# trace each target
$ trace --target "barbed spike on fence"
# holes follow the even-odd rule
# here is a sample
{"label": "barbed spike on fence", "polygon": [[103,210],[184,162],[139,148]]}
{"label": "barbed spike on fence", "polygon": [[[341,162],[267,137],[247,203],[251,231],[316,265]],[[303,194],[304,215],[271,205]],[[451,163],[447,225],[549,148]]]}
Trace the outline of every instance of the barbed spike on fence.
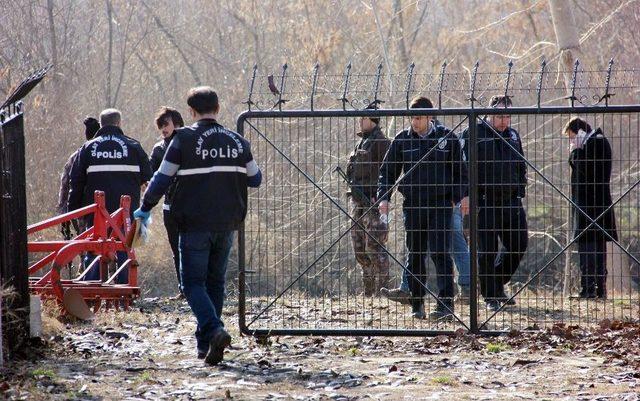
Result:
{"label": "barbed spike on fence", "polygon": [[541,63],[541,67],[538,79],[537,88],[536,86],[537,94],[537,107],[540,108],[541,106],[541,98],[542,84],[545,70],[546,66],[546,60],[543,59]]}
{"label": "barbed spike on fence", "polygon": [[410,95],[413,72],[415,67],[415,63],[413,61],[409,66],[408,68],[406,86],[405,90],[406,96],[406,108],[409,109],[409,99]]}
{"label": "barbed spike on fence", "polygon": [[605,101],[605,106],[609,106],[609,98],[615,94],[609,94],[610,85],[610,81],[612,73],[612,68],[614,63],[614,59],[612,57],[609,61],[608,65],[606,78],[605,83],[605,95],[604,93],[603,98]]}
{"label": "barbed spike on fence", "polygon": [[442,109],[442,94],[444,83],[444,78],[447,65],[446,59],[442,64],[441,68],[439,84],[438,93],[438,109]]}
{"label": "barbed spike on fence", "polygon": [[472,71],[472,75],[470,81],[470,93],[469,97],[470,105],[473,108],[476,100],[475,95],[476,83],[477,75],[479,67],[479,61],[475,61],[477,62],[475,63]]}
{"label": "barbed spike on fence", "polygon": [[348,101],[347,95],[348,93],[350,74],[352,66],[352,65],[350,61],[346,67],[344,79],[344,86],[343,95],[341,99],[337,99],[342,101],[342,104],[343,110],[346,110],[346,104]]}
{"label": "barbed spike on fence", "polygon": [[247,101],[245,102],[248,106],[248,110],[251,111],[251,107],[254,103],[252,100],[253,93],[257,70],[257,62],[253,67],[252,77],[250,83],[248,97]]}
{"label": "barbed spike on fence", "polygon": [[574,68],[572,76],[571,89],[571,94],[569,98],[571,102],[571,107],[574,107],[575,100],[577,99],[575,95],[575,91],[577,80],[578,68],[580,64],[579,59],[576,59],[574,63]]}
{"label": "barbed spike on fence", "polygon": [[285,63],[282,67],[282,73],[280,86],[278,103],[277,104],[280,111],[282,110],[282,104],[287,101],[282,99],[285,87],[286,72],[289,64]]}
{"label": "barbed spike on fence", "polygon": [[374,88],[374,99],[372,104],[377,111],[378,108],[378,104],[383,102],[378,99],[379,87],[382,69],[384,64],[380,63],[377,68],[377,71],[375,79]]}
{"label": "barbed spike on fence", "polygon": [[311,95],[310,100],[310,108],[313,112],[314,108],[314,98],[316,91],[317,84],[317,80],[319,69],[319,63],[316,63],[313,69],[313,78]]}
{"label": "barbed spike on fence", "polygon": [[508,93],[510,81],[511,80],[512,70],[514,64],[512,60],[510,60],[508,64],[507,78],[506,79],[504,95],[505,99],[508,98],[509,98],[509,93]]}

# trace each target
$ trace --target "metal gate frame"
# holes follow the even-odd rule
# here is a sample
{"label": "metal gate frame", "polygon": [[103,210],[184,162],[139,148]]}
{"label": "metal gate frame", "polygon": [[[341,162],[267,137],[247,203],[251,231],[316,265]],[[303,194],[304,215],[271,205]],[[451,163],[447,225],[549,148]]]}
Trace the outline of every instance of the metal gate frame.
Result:
{"label": "metal gate frame", "polygon": [[[246,111],[239,116],[237,122],[237,131],[244,136],[246,125],[271,146],[333,204],[351,219],[352,225],[337,237],[330,247],[303,271],[263,309],[262,313],[269,308],[285,293],[334,245],[349,232],[350,228],[361,225],[280,149],[269,140],[268,134],[263,133],[250,122],[251,118],[272,119],[288,118],[337,117],[351,118],[358,117],[408,117],[416,115],[447,116],[456,116],[463,117],[461,124],[466,121],[477,121],[488,115],[505,114],[504,109],[484,108],[474,108],[473,104],[468,108],[432,109],[389,109],[367,110],[294,110]],[[284,335],[389,336],[423,336],[447,334],[453,334],[453,331],[428,330],[376,329],[256,329],[249,328],[256,318],[247,323],[246,308],[246,266],[245,235],[243,227],[238,233],[239,271],[238,275],[239,293],[239,326],[242,333],[255,336]],[[470,333],[487,335],[497,335],[507,332],[490,330],[483,328],[502,308],[492,314],[484,321],[478,320],[478,266],[477,262],[478,248],[478,217],[476,213],[470,213],[470,233],[471,279],[469,315],[469,326],[460,321],[465,329]],[[513,115],[547,115],[640,113],[640,105],[617,105],[619,106],[510,107],[507,113]],[[477,169],[478,161],[476,151],[477,137],[476,124],[469,124],[470,143],[469,166],[469,187],[470,209],[477,210],[478,202],[478,184]],[[600,230],[605,231],[571,200],[569,196],[549,180],[533,163],[523,156],[526,163],[540,177],[575,208],[590,220],[589,228],[594,225]],[[576,236],[557,253],[531,277],[510,297],[513,299],[570,247],[585,231]],[[607,210],[613,207],[640,184],[640,179],[620,195]],[[617,241],[612,242],[635,262],[640,264],[637,258],[630,253]],[[388,255],[406,271],[404,264],[400,262],[384,247]],[[432,149],[416,164],[416,166],[431,153]],[[378,205],[378,199],[365,213]],[[431,291],[427,290],[428,294],[435,297]],[[458,127],[454,127],[451,132],[455,132]],[[516,150],[503,139],[515,152]],[[400,182],[401,177],[393,188]]]}
{"label": "metal gate frame", "polygon": [[0,312],[2,323],[2,337],[6,342],[0,346],[4,346],[7,352],[4,356],[9,360],[25,343],[29,336],[29,285],[28,280],[26,179],[24,114],[24,105],[21,100],[31,92],[44,78],[52,66],[48,66],[36,71],[19,83],[0,106],[0,284],[12,287],[16,295],[11,299],[4,299]]}

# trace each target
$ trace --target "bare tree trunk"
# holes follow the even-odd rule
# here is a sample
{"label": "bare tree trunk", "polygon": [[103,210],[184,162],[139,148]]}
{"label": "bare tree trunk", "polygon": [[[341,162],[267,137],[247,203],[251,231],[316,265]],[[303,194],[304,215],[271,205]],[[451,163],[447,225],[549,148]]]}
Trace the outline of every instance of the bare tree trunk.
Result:
{"label": "bare tree trunk", "polygon": [[109,37],[108,42],[107,63],[106,86],[106,107],[112,107],[111,90],[112,67],[113,45],[113,13],[111,0],[105,0],[107,9],[108,31],[108,35]]}
{"label": "bare tree trunk", "polygon": [[[49,28],[49,35],[51,39],[51,61],[53,65],[54,70],[57,70],[58,58],[57,45],[57,41],[54,20],[54,15],[53,11],[54,5],[54,0],[47,0],[47,9]],[[55,74],[54,77],[55,80]]]}
{"label": "bare tree trunk", "polygon": [[568,92],[570,87],[571,75],[576,58],[580,52],[580,46],[578,33],[573,12],[571,7],[573,3],[565,0],[549,0],[551,15],[557,42],[558,51],[560,55],[561,62],[565,71],[565,84]]}
{"label": "bare tree trunk", "polygon": [[[571,7],[572,3],[565,0],[549,0],[551,15],[557,42],[557,46],[564,72],[564,78],[566,91],[570,95],[572,72],[576,57],[580,51],[580,46],[577,29],[574,16]],[[563,297],[569,296],[570,286],[571,253],[566,250],[563,283]],[[571,241],[572,233],[571,208],[568,208],[566,219],[567,224],[566,239],[567,243]]]}
{"label": "bare tree trunk", "polygon": [[398,43],[398,48],[400,55],[401,64],[403,67],[409,65],[409,58],[405,44],[405,33],[403,16],[402,9],[402,0],[393,0],[393,8],[394,16],[398,19],[397,29],[399,34]]}

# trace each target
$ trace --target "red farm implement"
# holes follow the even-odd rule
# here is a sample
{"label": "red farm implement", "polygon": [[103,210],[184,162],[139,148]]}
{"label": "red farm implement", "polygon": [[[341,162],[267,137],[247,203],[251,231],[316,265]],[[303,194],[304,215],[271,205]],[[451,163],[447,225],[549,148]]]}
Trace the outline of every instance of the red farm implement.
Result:
{"label": "red farm implement", "polygon": [[[127,236],[132,230],[130,215],[130,196],[121,196],[120,208],[110,215],[106,209],[104,192],[96,191],[94,197],[96,203],[32,225],[27,228],[27,234],[32,236],[43,231],[80,218],[93,217],[93,225],[70,240],[42,241],[28,241],[28,252],[32,261],[34,254],[46,255],[29,265],[29,285],[31,292],[43,297],[57,300],[68,313],[83,319],[89,319],[93,317],[89,304],[96,313],[101,307],[127,309],[140,292],[137,283],[137,263],[134,250],[128,246]],[[61,271],[75,259],[84,255],[90,255],[88,264],[76,278],[62,279]],[[125,284],[116,283],[118,274],[128,270],[128,279]],[[87,280],[86,275],[99,268],[99,278],[95,280]],[[117,253],[126,254],[126,259],[122,264],[118,265]],[[115,265],[115,270],[109,275],[109,267]]]}

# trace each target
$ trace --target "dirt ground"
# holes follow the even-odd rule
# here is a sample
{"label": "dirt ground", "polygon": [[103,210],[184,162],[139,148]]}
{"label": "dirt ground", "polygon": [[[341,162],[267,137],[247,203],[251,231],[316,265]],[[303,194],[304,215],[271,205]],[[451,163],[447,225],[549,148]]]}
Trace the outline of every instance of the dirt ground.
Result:
{"label": "dirt ground", "polygon": [[195,324],[186,302],[164,299],[148,299],[137,303],[134,311],[101,313],[93,323],[47,321],[47,335],[42,341],[34,341],[26,359],[4,368],[0,377],[0,398],[10,400],[199,400],[222,399],[245,400],[413,400],[432,399],[455,400],[527,399],[544,400],[640,400],[640,325],[606,320],[589,329],[560,325],[529,333],[514,332],[498,337],[477,337],[464,334],[424,338],[379,338],[271,337],[266,344],[238,334],[234,304],[227,307],[225,319],[234,339],[223,363],[215,367],[206,366],[196,358],[193,334]]}

